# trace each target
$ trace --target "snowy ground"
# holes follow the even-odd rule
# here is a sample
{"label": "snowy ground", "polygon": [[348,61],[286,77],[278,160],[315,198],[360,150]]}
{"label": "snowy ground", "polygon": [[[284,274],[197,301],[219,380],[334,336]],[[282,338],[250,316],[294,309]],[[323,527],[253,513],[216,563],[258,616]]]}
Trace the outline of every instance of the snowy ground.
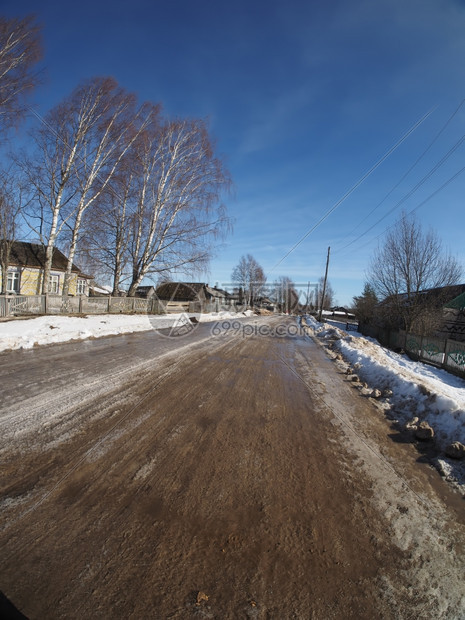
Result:
{"label": "snowy ground", "polygon": [[381,399],[383,406],[390,417],[396,420],[403,426],[417,417],[419,422],[426,420],[435,431],[435,444],[440,453],[436,461],[436,465],[442,475],[465,486],[465,462],[446,458],[443,453],[447,445],[456,441],[465,444],[465,380],[435,367],[411,360],[405,355],[396,353],[383,347],[375,340],[353,331],[345,331],[345,323],[330,321],[320,324],[312,317],[307,317],[306,321],[316,337],[326,345],[331,345],[333,350],[341,354],[343,359],[369,390],[376,389],[393,394]]}
{"label": "snowy ground", "polygon": [[[86,317],[54,316],[45,316],[28,319],[22,319],[0,322],[0,351],[16,349],[28,349],[36,346],[90,338],[157,329],[169,328],[177,325],[181,326],[188,321],[186,314],[155,315],[106,315],[90,315]],[[205,314],[189,314],[200,322],[204,322],[249,316],[254,313],[248,311],[242,314],[224,312]]]}

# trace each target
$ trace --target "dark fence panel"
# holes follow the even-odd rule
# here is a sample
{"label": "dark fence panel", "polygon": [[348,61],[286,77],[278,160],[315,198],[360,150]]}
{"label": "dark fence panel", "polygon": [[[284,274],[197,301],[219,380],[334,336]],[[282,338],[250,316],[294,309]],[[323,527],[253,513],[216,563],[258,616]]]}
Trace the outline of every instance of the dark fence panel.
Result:
{"label": "dark fence panel", "polygon": [[2,295],[0,298],[0,316],[5,317],[15,315],[19,316],[22,315],[45,314],[46,310],[45,300],[44,296],[31,296],[9,295]]}
{"label": "dark fence panel", "polygon": [[374,326],[360,325],[360,330],[363,335],[369,336],[377,339],[382,345],[395,350],[403,350],[411,357],[416,360],[428,363],[447,370],[462,377],[465,377],[465,342],[460,342],[456,340],[430,336],[421,336],[414,334],[408,334],[404,331],[390,331]]}
{"label": "dark fence panel", "polygon": [[444,368],[451,370],[465,377],[465,342],[460,342],[452,340],[447,340],[446,342]]}

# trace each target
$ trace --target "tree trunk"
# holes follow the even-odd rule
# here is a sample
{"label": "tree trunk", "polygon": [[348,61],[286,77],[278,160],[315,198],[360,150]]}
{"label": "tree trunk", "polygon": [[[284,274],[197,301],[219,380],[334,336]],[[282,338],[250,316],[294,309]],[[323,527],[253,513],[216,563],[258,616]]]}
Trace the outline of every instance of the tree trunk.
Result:
{"label": "tree trunk", "polygon": [[122,268],[121,261],[118,256],[115,260],[114,272],[113,277],[113,287],[111,295],[116,297],[119,293],[119,284]]}
{"label": "tree trunk", "polygon": [[136,290],[140,284],[144,276],[145,275],[139,274],[135,276],[134,275],[130,285],[130,286],[128,290],[128,297],[133,297],[135,296]]}
{"label": "tree trunk", "polygon": [[2,279],[1,294],[4,295],[6,294],[7,285],[8,269],[8,260],[5,264],[5,262],[2,262],[0,266],[1,270]]}
{"label": "tree trunk", "polygon": [[72,239],[68,257],[68,261],[64,279],[62,295],[67,297],[69,294],[69,289],[72,272],[73,263],[76,251],[78,239],[78,235],[81,223],[83,210],[80,210],[77,214],[73,231]]}
{"label": "tree trunk", "polygon": [[46,256],[43,275],[42,288],[42,294],[48,294],[48,284],[50,276],[52,265],[54,245],[55,241],[55,237],[52,239],[50,236],[49,243],[46,248]]}

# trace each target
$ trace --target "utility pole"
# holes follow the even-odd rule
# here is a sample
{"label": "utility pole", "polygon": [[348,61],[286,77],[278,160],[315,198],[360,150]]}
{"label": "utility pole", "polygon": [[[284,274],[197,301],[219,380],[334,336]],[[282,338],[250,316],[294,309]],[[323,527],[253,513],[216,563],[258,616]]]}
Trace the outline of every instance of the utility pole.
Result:
{"label": "utility pole", "polygon": [[322,297],[321,298],[320,310],[319,315],[319,322],[321,322],[322,318],[322,314],[325,295],[327,280],[328,271],[330,254],[330,247],[328,247],[325,275],[324,280]]}

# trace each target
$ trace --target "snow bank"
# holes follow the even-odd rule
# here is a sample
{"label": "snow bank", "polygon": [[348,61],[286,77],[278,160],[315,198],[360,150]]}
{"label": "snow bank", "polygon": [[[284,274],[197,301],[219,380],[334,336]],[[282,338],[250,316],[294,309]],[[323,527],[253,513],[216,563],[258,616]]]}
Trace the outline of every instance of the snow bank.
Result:
{"label": "snow bank", "polygon": [[[396,353],[383,347],[376,340],[353,333],[349,333],[337,326],[326,323],[320,324],[312,317],[306,317],[307,324],[318,338],[328,345],[332,341],[334,350],[339,351],[346,362],[350,364],[360,379],[372,388],[392,391],[392,395],[384,400],[400,423],[406,423],[414,417],[427,421],[435,431],[436,443],[442,451],[448,443],[455,441],[465,444],[465,380],[437,368],[410,359],[405,355]],[[449,465],[443,469],[451,470]]]}
{"label": "snow bank", "polygon": [[[183,314],[157,315],[109,315],[90,315],[86,317],[58,316],[46,316],[27,319],[22,319],[0,322],[0,351],[16,349],[29,349],[35,346],[98,337],[173,327],[181,318]],[[225,312],[206,314],[188,315],[195,318],[200,322],[214,321],[253,315],[251,310],[241,314]]]}
{"label": "snow bank", "polygon": [[147,315],[96,315],[85,317],[69,317],[52,315],[28,319],[20,319],[0,323],[0,351],[22,348],[28,349],[34,346],[96,337],[148,330],[152,328]]}

